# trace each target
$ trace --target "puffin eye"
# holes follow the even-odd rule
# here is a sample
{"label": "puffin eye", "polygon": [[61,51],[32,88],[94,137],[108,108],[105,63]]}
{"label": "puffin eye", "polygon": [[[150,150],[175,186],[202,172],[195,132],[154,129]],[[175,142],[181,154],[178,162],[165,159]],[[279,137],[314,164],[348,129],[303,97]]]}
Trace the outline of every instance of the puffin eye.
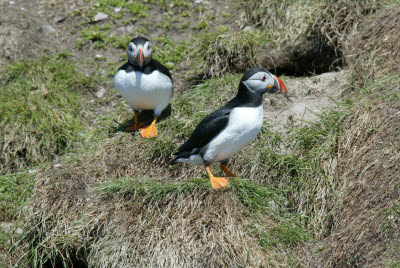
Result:
{"label": "puffin eye", "polygon": [[266,77],[265,74],[261,80],[262,81],[264,82],[266,79]]}

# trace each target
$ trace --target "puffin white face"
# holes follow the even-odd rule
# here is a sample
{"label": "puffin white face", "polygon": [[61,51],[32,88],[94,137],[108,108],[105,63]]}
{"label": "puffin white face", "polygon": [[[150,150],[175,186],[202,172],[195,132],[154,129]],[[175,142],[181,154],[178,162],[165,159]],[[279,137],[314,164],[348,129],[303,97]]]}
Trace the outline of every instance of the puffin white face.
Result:
{"label": "puffin white face", "polygon": [[261,71],[256,73],[243,82],[249,90],[256,94],[261,95],[268,92],[268,93],[272,94],[274,93],[278,94],[282,92],[282,91],[287,92],[286,88],[282,81],[277,77],[271,74],[266,72]]}
{"label": "puffin white face", "polygon": [[147,41],[143,44],[135,44],[134,42],[130,42],[128,46],[128,59],[132,64],[137,65],[141,67],[148,64],[151,61],[152,57],[152,45],[150,41]]}

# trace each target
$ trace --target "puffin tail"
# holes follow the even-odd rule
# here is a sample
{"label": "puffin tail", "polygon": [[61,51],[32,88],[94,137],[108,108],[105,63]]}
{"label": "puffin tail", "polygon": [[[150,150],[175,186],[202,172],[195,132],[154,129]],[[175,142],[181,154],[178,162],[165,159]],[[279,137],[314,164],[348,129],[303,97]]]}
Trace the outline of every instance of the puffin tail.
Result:
{"label": "puffin tail", "polygon": [[173,154],[177,155],[169,164],[169,165],[173,165],[178,163],[182,161],[180,161],[178,160],[183,159],[190,158],[191,153],[187,151],[185,151],[181,152],[183,151],[175,153]]}

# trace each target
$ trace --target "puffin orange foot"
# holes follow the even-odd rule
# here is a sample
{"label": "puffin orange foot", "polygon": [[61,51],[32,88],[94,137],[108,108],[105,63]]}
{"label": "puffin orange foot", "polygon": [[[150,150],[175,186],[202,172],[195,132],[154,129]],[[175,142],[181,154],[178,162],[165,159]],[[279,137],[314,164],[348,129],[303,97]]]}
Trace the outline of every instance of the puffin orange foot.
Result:
{"label": "puffin orange foot", "polygon": [[129,126],[124,130],[127,132],[133,132],[139,130],[144,124],[144,122],[140,122],[141,121],[137,122],[136,124],[136,121],[134,125]]}
{"label": "puffin orange foot", "polygon": [[212,186],[212,188],[217,189],[219,189],[227,187],[228,183],[228,178],[224,177],[211,177],[210,179]]}
{"label": "puffin orange foot", "polygon": [[144,138],[149,138],[156,137],[158,134],[156,129],[154,125],[152,124],[148,126],[140,129],[139,131],[141,136]]}

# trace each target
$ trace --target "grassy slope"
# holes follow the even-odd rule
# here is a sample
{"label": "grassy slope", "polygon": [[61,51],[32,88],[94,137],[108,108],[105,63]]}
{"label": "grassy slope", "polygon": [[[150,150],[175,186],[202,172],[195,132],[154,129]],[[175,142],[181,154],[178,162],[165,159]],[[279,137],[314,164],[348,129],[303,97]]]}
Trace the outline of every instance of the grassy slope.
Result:
{"label": "grassy slope", "polygon": [[[2,176],[0,180],[1,192],[0,207],[5,213],[4,221],[29,219],[20,242],[15,228],[1,233],[1,243],[15,260],[23,256],[19,263],[43,264],[49,260],[55,263],[87,263],[92,266],[108,266],[142,262],[155,265],[175,265],[186,263],[209,265],[294,266],[300,263],[294,249],[311,239],[320,239],[330,234],[342,212],[336,209],[347,190],[341,186],[346,180],[346,173],[335,173],[332,167],[337,160],[337,152],[343,145],[343,131],[349,126],[361,107],[368,106],[383,95],[370,95],[382,87],[386,78],[376,81],[375,88],[363,86],[358,90],[369,98],[358,98],[340,103],[335,109],[322,114],[319,121],[299,129],[291,129],[287,136],[271,132],[266,126],[257,140],[230,164],[241,179],[232,181],[229,189],[219,192],[210,190],[209,183],[205,178],[202,169],[183,166],[166,166],[171,154],[201,119],[214,108],[233,96],[240,76],[230,75],[210,80],[175,95],[172,105],[172,115],[158,124],[160,136],[156,139],[144,140],[132,135],[116,131],[133,116],[127,106],[111,93],[106,102],[116,105],[108,112],[101,111],[102,102],[89,106],[86,98],[94,83],[99,84],[103,80],[92,80],[76,72],[76,65],[57,56],[12,65],[16,72],[3,73],[8,82],[5,86],[8,100],[2,103],[3,113],[17,110],[2,118],[21,116],[12,120],[2,120],[3,124],[21,123],[15,129],[30,130],[28,142],[32,149],[21,158],[18,166],[6,167],[21,172]],[[182,59],[184,43],[177,45],[166,38],[157,52],[162,62],[176,66]],[[77,44],[80,48],[89,39],[99,45],[120,40],[92,36],[96,26],[83,30]],[[385,209],[384,230],[395,230],[398,216],[396,204]],[[219,33],[195,36],[193,41],[200,42],[223,35],[223,28]],[[33,181],[37,183],[27,215],[20,211],[30,197]],[[54,152],[60,155],[69,153],[57,166],[49,162]],[[25,170],[44,162],[35,174],[31,175]],[[49,104],[43,109],[27,109],[39,102]],[[397,100],[398,88],[390,90],[393,100]],[[28,102],[26,106],[11,105],[10,99],[18,100],[17,104]],[[103,6],[99,5],[89,12],[103,11]],[[214,62],[212,66],[222,67],[225,63]],[[226,55],[224,51],[215,51],[216,55]],[[78,79],[71,81],[71,75],[78,75]],[[210,252],[206,259],[202,256],[203,252]],[[146,7],[137,13],[144,15]],[[32,126],[41,130],[31,132]],[[35,141],[45,139],[44,145]],[[54,122],[51,126],[40,122]],[[170,248],[167,255],[162,248]],[[67,106],[64,96],[69,96]],[[390,262],[396,266],[396,259]],[[62,92],[62,98],[56,98]],[[16,242],[17,247],[10,247]]]}

